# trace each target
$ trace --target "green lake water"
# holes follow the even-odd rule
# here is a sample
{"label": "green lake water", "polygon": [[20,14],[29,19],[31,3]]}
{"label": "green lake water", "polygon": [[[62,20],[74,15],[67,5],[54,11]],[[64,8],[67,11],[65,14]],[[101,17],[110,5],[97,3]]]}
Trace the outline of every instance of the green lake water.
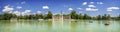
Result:
{"label": "green lake water", "polygon": [[91,20],[86,20],[72,21],[62,21],[64,22],[60,21],[44,21],[30,20],[23,20],[19,21],[0,21],[0,32],[120,32],[120,21],[112,21],[114,20],[108,21],[109,23],[109,25],[105,25],[106,21],[105,20],[101,20],[97,21],[99,20],[95,20],[89,21]]}

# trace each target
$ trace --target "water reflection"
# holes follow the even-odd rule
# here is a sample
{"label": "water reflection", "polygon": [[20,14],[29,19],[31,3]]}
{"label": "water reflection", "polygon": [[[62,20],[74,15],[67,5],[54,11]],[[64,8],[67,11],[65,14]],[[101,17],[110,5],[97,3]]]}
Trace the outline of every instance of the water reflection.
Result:
{"label": "water reflection", "polygon": [[119,29],[120,31],[120,21],[109,21],[109,25],[105,25],[106,21],[101,20],[97,21],[96,19],[96,21],[94,20],[90,21],[92,20],[86,20],[72,21],[62,21],[64,22],[58,21],[35,21],[37,20],[27,21],[26,20],[22,21],[13,22],[7,21],[0,21],[0,32],[18,32],[16,31],[23,32],[99,32],[97,31],[104,32],[120,32]]}

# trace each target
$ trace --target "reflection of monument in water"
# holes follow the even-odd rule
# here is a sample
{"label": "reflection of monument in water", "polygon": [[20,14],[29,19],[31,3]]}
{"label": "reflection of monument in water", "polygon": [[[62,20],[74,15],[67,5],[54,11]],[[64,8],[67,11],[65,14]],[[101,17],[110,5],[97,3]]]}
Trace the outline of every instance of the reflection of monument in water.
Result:
{"label": "reflection of monument in water", "polygon": [[107,26],[110,25],[110,21],[109,20],[105,22],[106,27]]}
{"label": "reflection of monument in water", "polygon": [[[52,18],[52,24],[54,29],[56,29],[55,27],[57,26],[58,28],[57,29],[62,29],[63,28],[63,24],[65,23],[63,23],[66,19],[67,21],[70,20],[71,19],[70,16],[63,16],[63,12],[61,10],[61,14],[60,12],[59,16],[53,15]],[[71,21],[69,21],[69,22],[70,22]]]}
{"label": "reflection of monument in water", "polygon": [[65,20],[70,20],[72,18],[69,16],[63,16],[63,13],[62,10],[59,16],[53,15],[52,17],[52,21],[59,21],[63,22]]}
{"label": "reflection of monument in water", "polygon": [[17,18],[11,18],[10,21],[13,22],[17,22]]}

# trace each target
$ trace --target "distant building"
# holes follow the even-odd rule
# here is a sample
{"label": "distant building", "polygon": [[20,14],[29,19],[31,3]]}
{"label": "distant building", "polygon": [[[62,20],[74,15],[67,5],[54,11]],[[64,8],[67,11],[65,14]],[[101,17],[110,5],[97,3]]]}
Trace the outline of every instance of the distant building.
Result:
{"label": "distant building", "polygon": [[13,22],[17,21],[17,18],[11,18],[10,21]]}
{"label": "distant building", "polygon": [[72,18],[69,16],[64,16],[60,15],[60,16],[53,15],[52,18],[54,21],[59,20],[70,20]]}
{"label": "distant building", "polygon": [[68,15],[69,16],[63,16],[63,12],[61,10],[61,14],[55,15],[52,16],[53,21],[60,20],[58,21],[69,20],[72,18]]}

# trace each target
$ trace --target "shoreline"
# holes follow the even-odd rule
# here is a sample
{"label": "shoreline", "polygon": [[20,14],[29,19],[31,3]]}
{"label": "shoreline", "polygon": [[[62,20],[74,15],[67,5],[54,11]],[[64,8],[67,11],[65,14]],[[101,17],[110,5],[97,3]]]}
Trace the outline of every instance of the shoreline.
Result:
{"label": "shoreline", "polygon": [[[39,19],[41,20],[37,19],[19,19],[15,20],[0,20],[1,21],[53,21],[53,19]],[[78,21],[84,20],[89,21],[120,21],[118,20],[98,20],[86,19],[63,19],[63,21]],[[62,21],[61,19],[57,19],[55,20],[54,18],[54,21]]]}

